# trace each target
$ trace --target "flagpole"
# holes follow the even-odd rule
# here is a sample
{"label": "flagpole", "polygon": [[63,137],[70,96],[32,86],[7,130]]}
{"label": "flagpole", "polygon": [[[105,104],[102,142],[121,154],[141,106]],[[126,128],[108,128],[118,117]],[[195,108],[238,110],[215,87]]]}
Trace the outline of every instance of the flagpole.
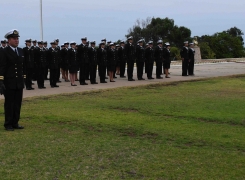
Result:
{"label": "flagpole", "polygon": [[42,0],[40,0],[40,24],[41,32],[40,30],[41,35],[41,39],[43,42],[43,26],[42,13]]}

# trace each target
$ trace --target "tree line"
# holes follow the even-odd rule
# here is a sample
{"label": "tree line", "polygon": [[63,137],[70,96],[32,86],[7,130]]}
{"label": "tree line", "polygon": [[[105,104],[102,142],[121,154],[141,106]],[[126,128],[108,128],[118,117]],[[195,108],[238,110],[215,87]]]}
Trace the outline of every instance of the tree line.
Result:
{"label": "tree line", "polygon": [[[139,39],[144,39],[146,43],[151,40],[153,41],[155,46],[158,40],[161,39],[165,42],[169,42],[171,45],[171,55],[176,59],[180,59],[180,50],[183,46],[183,42],[187,40],[190,42],[192,41],[194,37],[191,37],[191,31],[188,27],[180,26],[175,25],[174,20],[167,17],[165,18],[153,18],[149,17],[144,20],[139,20],[141,19],[136,20],[135,25],[129,29],[127,34],[125,35],[126,37],[133,36],[135,45]],[[218,32],[212,35],[197,36],[198,41],[202,56],[202,59],[206,59],[235,58],[245,57],[245,50],[244,46],[243,33],[238,27],[233,27],[229,29],[222,32]]]}

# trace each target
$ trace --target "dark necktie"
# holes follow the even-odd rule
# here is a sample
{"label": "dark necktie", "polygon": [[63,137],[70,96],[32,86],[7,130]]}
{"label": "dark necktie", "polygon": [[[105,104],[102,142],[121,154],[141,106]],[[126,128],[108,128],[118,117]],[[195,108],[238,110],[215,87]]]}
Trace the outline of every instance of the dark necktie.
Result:
{"label": "dark necktie", "polygon": [[15,51],[15,52],[17,56],[19,56],[16,48]]}

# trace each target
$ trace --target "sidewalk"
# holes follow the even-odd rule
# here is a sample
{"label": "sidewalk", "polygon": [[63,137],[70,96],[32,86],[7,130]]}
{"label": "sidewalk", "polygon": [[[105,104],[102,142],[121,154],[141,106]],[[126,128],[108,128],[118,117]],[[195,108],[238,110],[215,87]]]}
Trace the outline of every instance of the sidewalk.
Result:
{"label": "sidewalk", "polygon": [[[95,85],[91,85],[89,81],[86,82],[90,85],[84,86],[79,85],[79,81],[75,83],[79,86],[73,86],[68,82],[58,83],[59,88],[50,88],[49,81],[45,81],[45,85],[48,89],[38,89],[36,81],[34,81],[35,85],[32,86],[36,89],[30,91],[24,90],[23,96],[24,98],[28,97],[41,96],[57,94],[66,93],[80,92],[94,90],[114,88],[118,87],[133,86],[143,85],[156,83],[165,82],[183,81],[196,79],[213,77],[233,75],[240,74],[245,74],[245,63],[236,63],[233,62],[229,63],[221,63],[199,64],[195,65],[195,76],[191,76],[183,77],[181,75],[182,69],[181,65],[175,65],[171,66],[170,73],[171,71],[170,78],[166,78],[160,79],[148,80],[145,73],[143,76],[146,80],[142,81],[137,80],[136,71],[136,67],[134,70],[134,78],[136,81],[127,81],[127,78],[119,78],[113,80],[117,81],[113,83],[108,81],[108,83],[104,84],[100,84],[98,78],[97,76],[97,81],[99,84]],[[153,76],[155,79],[155,66],[154,68]],[[3,96],[0,96],[0,100],[4,98]]]}

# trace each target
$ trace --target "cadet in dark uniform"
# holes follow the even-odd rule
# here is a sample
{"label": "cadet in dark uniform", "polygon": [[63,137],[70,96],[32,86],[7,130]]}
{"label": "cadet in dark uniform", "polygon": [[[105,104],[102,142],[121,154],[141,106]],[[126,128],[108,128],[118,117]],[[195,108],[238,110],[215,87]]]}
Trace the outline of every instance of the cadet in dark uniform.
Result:
{"label": "cadet in dark uniform", "polygon": [[[146,61],[144,64],[145,70],[146,75],[147,73],[147,69],[148,69]],[[149,45],[150,44],[146,43],[145,47],[145,51],[149,46]]]}
{"label": "cadet in dark uniform", "polygon": [[118,53],[119,53],[120,45],[118,44],[116,44],[117,58],[116,66],[114,74],[114,78],[117,77],[115,75],[120,75],[120,59]]}
{"label": "cadet in dark uniform", "polygon": [[92,41],[90,42],[91,46],[89,49],[88,53],[89,57],[89,64],[90,72],[89,70],[90,74],[90,80],[91,84],[99,84],[96,81],[97,64],[98,63],[97,60],[97,49],[96,51],[95,46],[96,42],[94,41]]}
{"label": "cadet in dark uniform", "polygon": [[127,58],[126,54],[125,47],[124,48],[125,44],[123,40],[122,42],[121,40],[120,45],[121,46],[118,50],[118,56],[120,63],[120,76],[121,78],[125,78],[126,77],[125,75],[125,71]]}
{"label": "cadet in dark uniform", "polygon": [[[45,68],[45,78],[43,79],[48,80],[48,63]],[[47,41],[44,41],[43,46],[45,47],[43,47],[46,51],[47,52],[49,50],[47,46]]]}
{"label": "cadet in dark uniform", "polygon": [[[32,78],[32,80],[36,81],[37,80],[36,73],[36,65],[34,61],[33,73]],[[37,40],[32,40],[32,44],[33,44],[31,48],[32,48],[33,52],[37,47]]]}
{"label": "cadet in dark uniform", "polygon": [[61,66],[62,78],[65,79],[65,82],[69,82],[68,77],[68,68],[69,64],[68,57],[68,52],[69,42],[65,42],[64,44],[64,48],[62,48],[60,52],[61,60]]}
{"label": "cadet in dark uniform", "polygon": [[147,76],[149,80],[154,79],[152,76],[153,67],[154,61],[154,54],[153,45],[153,41],[149,41],[148,43],[148,47],[145,49],[145,53],[146,59],[145,66],[147,74]]}
{"label": "cadet in dark uniform", "polygon": [[185,41],[184,43],[184,47],[182,49],[180,53],[182,61],[182,76],[188,76],[187,71],[188,71],[189,55],[188,41]]}
{"label": "cadet in dark uniform", "polygon": [[58,50],[56,48],[56,43],[55,41],[50,43],[52,47],[50,47],[48,52],[47,55],[47,62],[49,66],[50,72],[50,84],[51,88],[58,87],[60,87],[56,84],[57,82],[57,74],[59,71],[59,60],[60,62],[59,58],[60,58]]}
{"label": "cadet in dark uniform", "polygon": [[195,56],[194,43],[190,43],[189,54],[189,60],[190,58],[189,63],[188,70],[188,74],[192,76],[194,75],[194,67],[195,59],[194,58]]}
{"label": "cadet in dark uniform", "polygon": [[88,85],[85,81],[87,77],[85,76],[87,76],[87,72],[89,72],[89,70],[87,70],[89,67],[87,65],[89,61],[88,52],[88,47],[86,43],[87,42],[87,38],[85,37],[86,38],[81,38],[82,42],[79,46],[78,48],[79,60],[80,72],[79,77],[80,85]]}
{"label": "cadet in dark uniform", "polygon": [[79,68],[79,62],[78,53],[76,49],[76,43],[74,41],[70,42],[70,44],[71,48],[68,50],[67,57],[69,64],[69,70],[70,76],[71,86],[78,86],[75,84],[76,76],[77,72]]}
{"label": "cadet in dark uniform", "polygon": [[4,49],[7,45],[6,41],[7,42],[6,40],[1,40],[1,45],[0,49]]}
{"label": "cadet in dark uniform", "polygon": [[29,39],[24,42],[26,42],[26,46],[27,47],[23,48],[24,59],[26,67],[26,80],[25,82],[26,86],[26,90],[34,90],[34,88],[32,86],[32,78],[34,70],[34,50],[35,49],[31,48],[31,39]]}
{"label": "cadet in dark uniform", "polygon": [[113,80],[115,67],[116,66],[117,56],[114,43],[111,43],[110,45],[110,49],[108,53],[108,57],[107,68],[109,75],[110,78],[110,82],[116,82]]}
{"label": "cadet in dark uniform", "polygon": [[47,56],[46,52],[47,53],[46,49],[43,48],[43,41],[38,41],[38,46],[34,51],[34,56],[36,64],[36,70],[37,80],[38,88],[41,89],[46,89],[46,87],[44,85],[45,73],[45,69],[47,65]]}
{"label": "cadet in dark uniform", "polygon": [[127,71],[128,81],[136,81],[133,78],[133,74],[135,59],[135,49],[133,43],[132,45],[133,41],[133,37],[131,35],[128,39],[128,43],[125,45],[125,49],[127,58]]}
{"label": "cadet in dark uniform", "polygon": [[156,64],[156,78],[159,79],[164,79],[161,77],[162,71],[163,55],[162,40],[158,40],[157,45],[157,47],[155,49],[155,53],[154,53]]}
{"label": "cadet in dark uniform", "polygon": [[136,56],[137,72],[137,76],[138,80],[146,80],[143,77],[143,73],[145,58],[145,50],[143,46],[143,40],[139,40],[138,43],[138,44],[136,48]]}
{"label": "cadet in dark uniform", "polygon": [[164,70],[165,74],[165,78],[170,78],[169,75],[169,71],[171,62],[170,53],[170,45],[168,42],[166,43],[165,44],[166,47],[164,48],[163,55],[164,60],[163,63]]}
{"label": "cadet in dark uniform", "polygon": [[25,127],[20,126],[19,123],[22,100],[23,95],[24,81],[26,77],[25,71],[25,67],[22,49],[18,48],[19,42],[19,32],[16,30],[10,30],[5,36],[8,40],[9,46],[0,51],[0,94],[4,94],[5,100],[4,106],[5,114],[5,119],[4,126],[7,131],[12,131],[15,129],[22,129]]}
{"label": "cadet in dark uniform", "polygon": [[106,69],[107,63],[107,52],[105,48],[105,43],[103,40],[100,44],[100,48],[97,51],[98,66],[100,79],[100,83],[108,83],[105,80]]}
{"label": "cadet in dark uniform", "polygon": [[[61,83],[60,79],[61,65],[61,60],[59,57],[58,68],[59,66],[58,70],[59,69],[56,75],[57,81],[57,83]],[[54,42],[56,42],[56,49],[58,52],[60,57],[60,53],[61,47],[59,45],[59,39],[55,39]]]}

